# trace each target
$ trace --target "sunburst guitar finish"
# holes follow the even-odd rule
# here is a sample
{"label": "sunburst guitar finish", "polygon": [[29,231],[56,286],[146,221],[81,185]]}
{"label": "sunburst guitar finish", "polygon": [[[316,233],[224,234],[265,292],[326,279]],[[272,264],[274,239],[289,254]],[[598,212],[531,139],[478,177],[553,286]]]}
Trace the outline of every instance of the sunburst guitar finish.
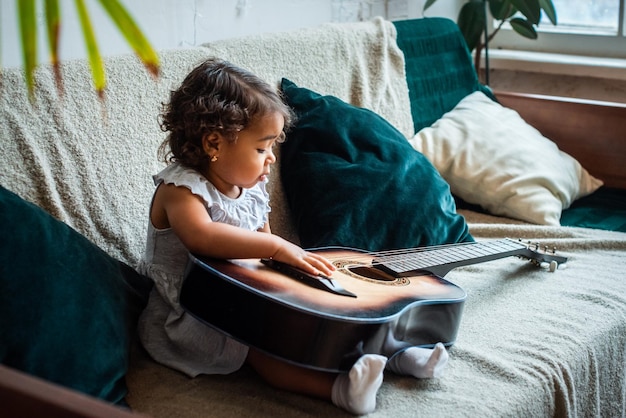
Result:
{"label": "sunburst guitar finish", "polygon": [[191,256],[181,291],[180,302],[185,310],[203,322],[246,344],[285,361],[315,369],[333,371],[348,371],[356,360],[367,352],[389,356],[408,346],[432,346],[440,341],[448,347],[455,342],[466,297],[464,290],[442,277],[454,267],[515,255],[546,262],[565,262],[565,258],[534,250],[527,245],[509,239],[478,243],[468,243],[445,246],[373,253],[343,248],[329,248],[313,250],[329,259],[337,269],[330,278],[312,276],[272,260],[220,260]]}

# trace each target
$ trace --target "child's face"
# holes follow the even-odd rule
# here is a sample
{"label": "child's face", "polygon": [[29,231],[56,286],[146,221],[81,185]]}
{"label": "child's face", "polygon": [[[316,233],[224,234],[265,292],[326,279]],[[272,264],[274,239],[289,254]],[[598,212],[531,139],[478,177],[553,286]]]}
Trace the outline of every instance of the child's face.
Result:
{"label": "child's face", "polygon": [[249,126],[238,133],[238,139],[234,142],[222,140],[219,149],[217,161],[210,163],[210,180],[221,192],[229,196],[239,192],[238,188],[251,188],[259,182],[264,180],[270,172],[270,167],[276,160],[273,150],[273,146],[280,137],[284,126],[284,117],[279,113],[273,113],[267,116],[254,120]]}

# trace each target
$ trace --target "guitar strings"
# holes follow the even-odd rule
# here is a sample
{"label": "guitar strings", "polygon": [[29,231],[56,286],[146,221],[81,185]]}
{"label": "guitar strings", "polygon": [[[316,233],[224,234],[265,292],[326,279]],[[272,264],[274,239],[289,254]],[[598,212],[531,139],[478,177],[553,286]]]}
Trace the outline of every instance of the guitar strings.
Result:
{"label": "guitar strings", "polygon": [[427,252],[434,252],[452,248],[456,251],[469,246],[477,246],[484,247],[493,246],[503,242],[515,242],[510,240],[498,240],[478,242],[470,242],[451,244],[446,244],[431,246],[410,248],[408,249],[397,249],[357,253],[354,255],[342,257],[343,260],[354,261],[368,261],[372,257],[381,259],[392,258],[399,256],[403,256]]}
{"label": "guitar strings", "polygon": [[[433,246],[358,253],[340,258],[342,261],[373,265],[374,266],[393,264],[394,269],[399,269],[405,271],[409,271],[420,267],[414,263],[428,264],[428,266],[441,265],[470,258],[494,254],[527,247],[523,244],[510,239],[503,239],[501,240],[494,240],[449,244],[445,244]],[[414,257],[424,255],[424,257]]]}
{"label": "guitar strings", "polygon": [[[368,252],[347,248],[342,250],[353,251],[352,255],[335,256],[335,260],[343,262],[341,269],[352,263],[359,264],[363,266],[372,266],[393,272],[395,274],[431,269],[436,267],[451,266],[471,260],[478,260],[487,261],[495,255],[517,255],[523,258],[527,258],[534,262],[563,262],[567,259],[557,261],[554,256],[546,258],[548,251],[548,246],[543,254],[539,251],[539,243],[534,244],[535,248],[531,245],[530,241],[526,244],[519,240],[513,240],[509,238],[504,239],[480,241],[412,248]],[[342,248],[327,247],[331,250],[341,250]],[[557,252],[553,250],[552,255]]]}

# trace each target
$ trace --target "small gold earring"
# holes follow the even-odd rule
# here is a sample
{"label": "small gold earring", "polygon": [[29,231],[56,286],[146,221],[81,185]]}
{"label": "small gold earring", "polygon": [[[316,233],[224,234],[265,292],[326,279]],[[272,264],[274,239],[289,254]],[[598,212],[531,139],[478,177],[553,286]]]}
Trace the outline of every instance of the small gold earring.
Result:
{"label": "small gold earring", "polygon": [[218,156],[217,155],[213,155],[210,160],[212,162],[216,162],[218,160]]}

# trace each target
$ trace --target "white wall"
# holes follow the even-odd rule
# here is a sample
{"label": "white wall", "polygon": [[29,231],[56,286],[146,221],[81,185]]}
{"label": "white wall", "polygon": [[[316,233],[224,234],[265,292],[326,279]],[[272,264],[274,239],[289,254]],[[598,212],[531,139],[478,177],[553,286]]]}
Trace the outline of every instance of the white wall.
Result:
{"label": "white wall", "polygon": [[[121,0],[156,49],[165,49],[197,45],[208,41],[257,33],[287,30],[318,25],[322,23],[363,20],[380,15],[392,20],[421,17],[424,0]],[[5,67],[21,66],[22,61],[15,1],[1,0],[0,5],[0,18],[1,64]],[[97,0],[86,0],[102,55],[112,55],[131,51],[125,41],[111,22]],[[60,59],[81,58],[85,56],[81,30],[77,19],[73,0],[61,0],[62,20]],[[427,16],[444,16],[456,19],[460,0],[441,0],[428,11]],[[39,62],[47,60],[48,53],[43,12],[43,1],[38,1],[39,41]]]}
{"label": "white wall", "polygon": [[[121,0],[156,49],[165,49],[197,45],[213,40],[266,32],[280,31],[313,26],[328,22],[357,21],[380,15],[392,20],[421,17],[424,0]],[[523,71],[504,71],[492,69],[490,80],[491,88],[515,91],[626,102],[626,81],[602,79],[590,77],[575,77],[558,74],[541,74]],[[7,67],[21,66],[21,44],[18,35],[16,0],[0,0],[0,65]],[[96,34],[103,56],[130,52],[125,40],[120,36],[97,0],[86,0],[96,30]],[[81,32],[76,18],[74,0],[60,0],[63,17],[61,47],[61,59],[81,58],[85,56]],[[425,15],[430,16],[444,16],[455,20],[461,5],[467,0],[439,0]],[[38,0],[40,37],[40,62],[47,60],[47,44],[44,35],[43,0]]]}

